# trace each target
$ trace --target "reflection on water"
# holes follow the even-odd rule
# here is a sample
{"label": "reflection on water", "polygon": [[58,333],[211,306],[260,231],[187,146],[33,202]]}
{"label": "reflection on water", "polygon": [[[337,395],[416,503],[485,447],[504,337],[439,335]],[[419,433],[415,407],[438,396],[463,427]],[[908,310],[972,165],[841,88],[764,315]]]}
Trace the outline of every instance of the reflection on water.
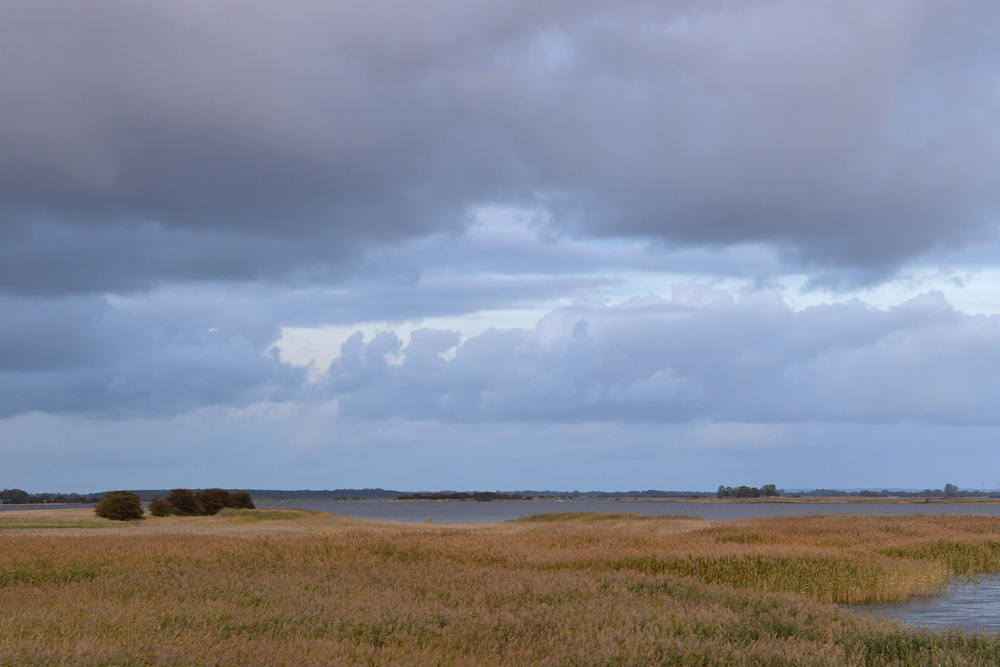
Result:
{"label": "reflection on water", "polygon": [[882,605],[847,606],[851,610],[861,613],[887,617],[918,625],[940,629],[955,628],[965,630],[976,630],[995,633],[1000,631],[1000,574],[980,577],[959,579],[954,582],[939,596],[915,599],[902,604]]}
{"label": "reflection on water", "polygon": [[791,503],[771,502],[749,503],[740,502],[656,501],[579,500],[549,500],[475,502],[471,501],[292,500],[271,502],[257,501],[257,507],[287,507],[329,512],[366,520],[411,521],[424,521],[430,516],[434,522],[496,522],[548,512],[633,512],[646,515],[674,514],[699,517],[710,520],[728,520],[775,516],[806,516],[824,514],[904,515],[927,514],[966,514],[1000,516],[1000,504],[890,503]]}

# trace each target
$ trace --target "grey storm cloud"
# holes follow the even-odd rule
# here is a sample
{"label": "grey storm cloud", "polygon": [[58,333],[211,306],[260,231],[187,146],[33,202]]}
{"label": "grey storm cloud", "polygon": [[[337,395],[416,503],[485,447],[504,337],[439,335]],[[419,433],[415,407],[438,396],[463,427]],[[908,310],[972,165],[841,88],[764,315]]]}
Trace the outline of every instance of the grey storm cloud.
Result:
{"label": "grey storm cloud", "polygon": [[304,378],[303,372],[264,354],[264,346],[239,332],[214,330],[189,321],[172,322],[168,312],[151,315],[114,307],[103,298],[79,297],[54,300],[0,299],[0,381],[0,418],[32,412],[87,415],[100,418],[147,417],[169,417],[211,405],[238,406],[269,400],[292,400]]}
{"label": "grey storm cloud", "polygon": [[[262,295],[162,293],[155,300],[76,297],[48,300],[2,299],[0,325],[0,416],[37,412],[114,419],[175,416],[211,406],[241,407],[256,403],[320,406],[334,400],[340,417],[365,421],[395,419],[450,423],[490,422],[607,423],[793,423],[998,425],[993,398],[1000,388],[1000,315],[963,315],[933,292],[882,311],[856,300],[795,311],[770,290],[746,291],[739,297],[701,285],[676,285],[671,299],[639,296],[614,307],[585,301],[551,311],[532,329],[493,329],[465,339],[457,332],[422,328],[404,342],[391,330],[366,340],[360,332],[345,341],[336,360],[317,378],[283,361],[272,345],[285,314],[279,293],[267,314]],[[308,298],[284,306],[308,311]]]}
{"label": "grey storm cloud", "polygon": [[547,211],[553,235],[645,237],[692,245],[774,244],[796,263],[877,270],[993,230],[1000,189],[996,82],[1000,46],[993,37],[1000,10],[990,2],[837,1],[561,2],[300,2],[75,3],[43,0],[0,5],[0,262],[0,289],[9,293],[58,294],[134,290],[169,281],[285,279],[289,276],[337,277],[349,269],[362,248],[464,229],[470,206],[497,203]]}
{"label": "grey storm cloud", "polygon": [[929,293],[884,311],[856,301],[792,311],[774,291],[748,292],[738,301],[727,292],[697,285],[677,286],[672,299],[637,298],[618,306],[580,304],[551,312],[532,330],[492,330],[463,341],[456,331],[416,330],[406,346],[391,332],[383,332],[366,342],[360,332],[343,344],[340,357],[331,364],[327,385],[344,416],[378,419],[389,417],[457,421],[498,420],[678,422],[690,421],[784,423],[807,422],[887,423],[908,422],[995,426],[999,420],[992,398],[1000,388],[1000,316],[967,315],[956,312],[939,293]]}

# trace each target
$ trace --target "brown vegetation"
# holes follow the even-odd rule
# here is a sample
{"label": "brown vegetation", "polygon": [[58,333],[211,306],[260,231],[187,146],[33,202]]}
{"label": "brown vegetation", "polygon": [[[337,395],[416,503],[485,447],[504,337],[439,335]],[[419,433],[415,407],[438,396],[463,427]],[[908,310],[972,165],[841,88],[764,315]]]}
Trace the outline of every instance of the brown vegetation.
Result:
{"label": "brown vegetation", "polygon": [[[109,529],[31,532],[0,530],[0,665],[84,664],[665,665],[851,665],[998,664],[1000,644],[993,639],[962,633],[938,634],[856,616],[829,602],[887,601],[932,592],[954,574],[1000,570],[1000,519],[965,516],[880,517],[828,516],[721,522],[646,518],[628,514],[552,516],[494,525],[378,524],[292,510],[223,510],[217,516],[151,518],[139,525],[104,523]],[[33,525],[57,520],[61,512],[50,512]],[[14,520],[0,514],[0,528]]]}

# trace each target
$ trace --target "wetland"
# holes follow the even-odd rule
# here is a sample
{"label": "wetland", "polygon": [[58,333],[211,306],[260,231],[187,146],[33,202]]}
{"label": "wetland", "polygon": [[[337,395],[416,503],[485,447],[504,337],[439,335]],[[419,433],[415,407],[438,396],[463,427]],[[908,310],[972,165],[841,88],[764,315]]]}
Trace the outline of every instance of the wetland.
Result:
{"label": "wetland", "polygon": [[383,665],[994,665],[1000,662],[1000,641],[991,634],[917,627],[841,605],[886,605],[928,599],[971,576],[1000,572],[1000,519],[988,516],[924,515],[920,516],[822,515],[715,521],[674,514],[559,512],[500,522],[440,524],[364,521],[326,513],[289,509],[224,510],[215,516],[150,518],[131,524],[98,519],[87,509],[0,513],[0,665],[265,665],[282,664]]}

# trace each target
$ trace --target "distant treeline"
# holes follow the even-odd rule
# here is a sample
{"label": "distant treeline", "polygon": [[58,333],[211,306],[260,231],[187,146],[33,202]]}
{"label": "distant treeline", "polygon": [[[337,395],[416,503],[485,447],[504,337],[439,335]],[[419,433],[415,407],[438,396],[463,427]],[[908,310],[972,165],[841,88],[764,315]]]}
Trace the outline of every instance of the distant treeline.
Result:
{"label": "distant treeline", "polygon": [[48,493],[30,494],[20,489],[4,489],[0,494],[0,504],[38,504],[61,503],[70,503],[93,504],[99,502],[105,494],[82,495],[76,494],[52,494]]}
{"label": "distant treeline", "polygon": [[[259,500],[304,500],[417,499],[471,499],[474,494],[492,494],[493,499],[541,499],[576,499],[583,498],[606,499],[644,498],[687,498],[711,496],[713,492],[697,491],[672,491],[652,490],[612,492],[602,491],[521,490],[515,491],[442,491],[406,492],[377,488],[343,489],[328,490],[230,489],[229,493],[244,492]],[[79,502],[96,503],[105,496],[106,492],[90,494],[41,494],[31,495],[19,490],[14,490],[30,500],[16,501],[28,503]],[[146,503],[156,497],[165,497],[171,493],[171,489],[133,489],[128,491],[138,496]]]}
{"label": "distant treeline", "polygon": [[[247,489],[228,489],[229,493],[244,492],[257,499],[264,499],[283,500],[292,499],[307,500],[362,499],[396,499],[402,492],[377,488],[365,488],[362,489],[306,490]],[[164,497],[172,491],[171,489],[147,489],[130,491],[138,496],[146,502],[156,496]]]}
{"label": "distant treeline", "polygon": [[781,495],[782,491],[778,490],[774,484],[767,484],[759,488],[746,486],[731,487],[720,485],[715,495],[718,498],[749,498],[770,497],[777,497]]}
{"label": "distant treeline", "polygon": [[473,500],[478,501],[501,500],[567,499],[592,498],[597,499],[656,498],[697,498],[711,494],[704,492],[675,492],[651,490],[645,491],[613,492],[592,491],[588,492],[572,491],[574,492],[555,491],[481,492],[477,491],[467,492],[444,491],[434,492],[405,493],[397,496],[397,500]]}
{"label": "distant treeline", "polygon": [[605,499],[634,498],[697,498],[705,496],[710,496],[711,492],[699,491],[674,491],[647,490],[643,491],[611,492],[589,492],[586,497]]}
{"label": "distant treeline", "polygon": [[[378,488],[315,490],[235,489],[227,489],[229,493],[245,492],[256,499],[291,500],[359,500],[364,499],[399,500],[438,500],[443,499],[466,500],[488,499],[494,500],[561,499],[632,499],[723,497],[754,497],[755,488],[760,496],[768,496],[767,488],[775,485],[764,485],[764,487],[719,487],[724,495],[719,497],[719,492],[650,490],[614,492],[598,491],[536,491],[526,490],[501,492],[455,491],[403,492]],[[848,491],[833,489],[787,492],[777,491],[772,495],[784,495],[792,497],[893,497],[916,498],[1000,498],[1000,491],[961,490],[949,483],[944,489],[926,489],[922,491],[910,491],[870,490]],[[4,489],[0,495],[0,504],[98,503],[107,493],[46,493],[30,494],[20,489]],[[165,497],[171,493],[171,489],[130,490],[146,503],[156,497]],[[727,489],[732,489],[732,496],[728,495]]]}
{"label": "distant treeline", "polygon": [[529,500],[534,498],[531,496],[524,496],[520,493],[482,492],[433,492],[431,493],[424,493],[402,494],[397,497],[398,500],[472,500],[480,502],[484,502],[496,500]]}
{"label": "distant treeline", "polygon": [[927,489],[920,491],[892,491],[885,489],[878,491],[865,490],[857,491],[846,491],[830,489],[818,489],[811,491],[794,493],[792,497],[887,497],[922,498],[1000,498],[1000,492],[988,492],[980,490],[962,490],[950,483],[945,485],[945,489]]}

